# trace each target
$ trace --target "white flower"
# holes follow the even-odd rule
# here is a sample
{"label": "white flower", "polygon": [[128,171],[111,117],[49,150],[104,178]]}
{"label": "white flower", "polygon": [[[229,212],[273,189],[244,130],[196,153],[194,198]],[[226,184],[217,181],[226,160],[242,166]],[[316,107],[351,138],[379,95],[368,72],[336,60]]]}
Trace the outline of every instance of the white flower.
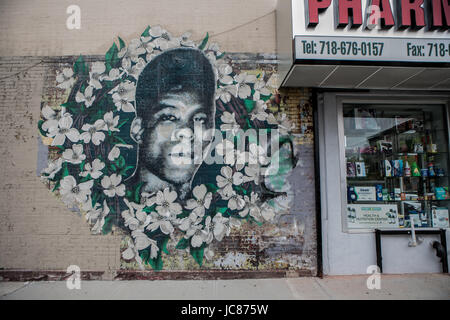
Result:
{"label": "white flower", "polygon": [[270,205],[266,203],[261,205],[258,203],[259,197],[257,193],[252,192],[250,198],[244,195],[245,203],[246,203],[245,208],[238,214],[242,217],[246,217],[249,213],[256,221],[264,220],[269,221],[273,220],[275,213],[274,209]]}
{"label": "white flower", "polygon": [[111,162],[118,158],[120,155],[120,151],[118,147],[114,146],[111,150],[108,155],[108,160],[112,161]]}
{"label": "white flower", "polygon": [[175,216],[182,212],[182,206],[178,203],[174,202],[177,198],[177,193],[174,191],[170,191],[169,188],[166,188],[162,191],[158,191],[155,197],[150,200],[157,204],[156,211],[162,216],[167,218]]}
{"label": "white flower", "polygon": [[80,176],[85,177],[89,175],[94,179],[98,179],[104,173],[101,171],[105,166],[105,164],[101,161],[99,159],[95,159],[92,163],[92,164],[87,163],[84,167],[84,171],[79,174]]}
{"label": "white flower", "polygon": [[[170,33],[163,29],[159,29],[161,30],[154,31],[153,34],[159,34],[159,36],[155,39],[153,41],[154,44],[156,49],[158,49],[162,51],[180,46],[180,40],[182,39],[172,37]],[[152,32],[152,27],[150,30],[150,33],[153,37]]]}
{"label": "white flower", "polygon": [[133,102],[135,98],[135,91],[136,89],[133,83],[129,81],[121,82],[121,83],[109,92],[112,96],[115,105],[118,111],[122,110],[124,112],[134,112],[135,110],[133,104],[130,102]]}
{"label": "white flower", "polygon": [[269,204],[265,203],[261,206],[261,216],[267,221],[272,221],[275,216],[275,210]]}
{"label": "white flower", "polygon": [[138,60],[140,55],[145,54],[146,52],[145,43],[144,43],[139,39],[133,39],[128,46],[128,48],[126,47],[122,48],[118,53],[118,57],[123,59],[122,60],[122,64],[124,60],[130,60],[136,63]]}
{"label": "white flower", "polygon": [[195,47],[195,45],[194,41],[190,39],[191,35],[191,33],[187,32],[183,34],[180,39],[180,45],[186,47]]}
{"label": "white flower", "polygon": [[254,75],[249,75],[245,72],[244,72],[237,75],[236,75],[234,79],[237,83],[238,89],[238,95],[241,99],[245,99],[251,95],[251,89],[248,83],[255,83],[256,81],[256,76]]}
{"label": "white flower", "polygon": [[228,165],[234,165],[236,159],[236,153],[235,146],[233,142],[227,139],[224,139],[221,143],[217,144],[215,148],[216,149],[216,153],[221,156],[224,157],[224,163]]}
{"label": "white flower", "polygon": [[118,68],[114,68],[109,71],[108,75],[104,75],[100,76],[99,80],[102,81],[104,80],[109,81],[113,81],[119,79],[121,75],[120,71]]}
{"label": "white flower", "polygon": [[103,118],[105,126],[105,130],[113,132],[113,131],[117,132],[121,132],[120,131],[117,127],[117,126],[119,122],[119,116],[114,117],[114,115],[112,111],[110,111],[105,114]]}
{"label": "white flower", "polygon": [[86,220],[87,220],[89,224],[93,224],[97,221],[100,216],[102,209],[98,203],[95,203],[94,207],[93,205],[92,207],[92,200],[90,196],[88,196],[87,201],[82,204],[82,209],[87,212],[86,213]]}
{"label": "white flower", "polygon": [[130,260],[134,259],[138,262],[140,269],[144,270],[146,268],[143,266],[142,259],[139,254],[139,253],[134,244],[129,239],[128,241],[128,245],[127,249],[122,252],[122,258],[125,260]]}
{"label": "white flower", "polygon": [[244,218],[245,217],[249,214],[259,221],[260,215],[260,211],[259,204],[257,203],[259,197],[257,193],[252,192],[250,196],[250,199],[248,196],[244,196],[245,204],[245,206],[242,211],[239,212],[239,215]]}
{"label": "white flower", "polygon": [[98,119],[93,125],[89,124],[84,124],[81,129],[84,131],[80,136],[80,139],[84,141],[84,143],[89,143],[92,139],[92,143],[95,145],[99,145],[102,140],[103,142],[105,138],[105,134],[100,130],[105,130],[105,124],[104,120],[100,119]]}
{"label": "white flower", "polygon": [[229,76],[232,72],[233,71],[231,66],[228,64],[224,64],[226,63],[218,65],[216,71],[216,76],[219,82],[224,85],[229,85],[233,84],[233,77]]}
{"label": "white flower", "polygon": [[58,123],[58,127],[49,128],[49,132],[46,136],[53,137],[52,146],[63,145],[65,141],[66,137],[73,142],[77,142],[79,139],[79,133],[77,129],[72,128],[73,120],[70,115],[65,115],[60,118]]}
{"label": "white flower", "polygon": [[[255,92],[253,96],[254,100],[256,101],[260,100],[260,95],[269,96],[271,95],[271,91],[266,87],[266,83],[262,80],[259,80],[255,82],[254,87]],[[262,79],[264,76],[263,74]]]}
{"label": "white flower", "polygon": [[78,164],[82,162],[86,157],[87,156],[83,154],[83,145],[81,144],[74,144],[71,149],[67,149],[63,152],[62,157],[66,162],[69,162],[73,164]]}
{"label": "white flower", "polygon": [[53,161],[49,161],[48,166],[48,167],[43,170],[42,173],[47,175],[45,177],[48,179],[53,179],[57,173],[61,170],[62,166],[63,159],[61,158],[56,159],[58,160]]}
{"label": "white flower", "polygon": [[128,210],[122,211],[121,215],[124,220],[124,225],[133,231],[137,230],[144,231],[146,226],[150,223],[151,220],[149,215],[143,210],[146,205],[137,204],[133,202],[129,202],[126,198],[124,201],[128,207]]}
{"label": "white flower", "polygon": [[256,184],[260,184],[259,183],[262,173],[261,167],[258,165],[250,165],[246,167],[245,166],[244,173],[245,171],[245,176],[243,177],[243,181],[246,182],[252,181]]}
{"label": "white flower", "polygon": [[173,233],[174,232],[174,228],[172,223],[175,219],[172,217],[167,217],[162,215],[157,212],[153,212],[149,214],[150,218],[150,222],[148,226],[147,225],[147,230],[154,231],[158,229],[158,227],[161,231],[161,232],[168,235]]}
{"label": "white flower", "polygon": [[86,202],[87,198],[91,193],[91,189],[94,181],[92,180],[78,184],[77,183],[74,177],[69,175],[69,176],[64,177],[61,181],[60,193],[64,202],[68,205],[72,205],[76,202],[78,203],[82,203]]}
{"label": "white flower", "polygon": [[205,213],[205,209],[209,209],[212,198],[212,194],[211,192],[207,192],[207,190],[206,186],[202,184],[203,185],[196,186],[193,190],[193,194],[195,199],[190,199],[187,201],[186,208],[190,210],[198,217],[203,217]]}
{"label": "white flower", "polygon": [[181,224],[179,225],[179,229],[186,232],[185,237],[185,239],[191,239],[191,243],[192,247],[199,247],[205,242],[208,235],[208,232],[202,229],[201,218],[196,219],[198,220],[193,221],[188,217],[181,220]]}
{"label": "white flower", "polygon": [[243,182],[242,178],[243,174],[239,172],[235,172],[233,175],[233,171],[231,167],[225,166],[221,168],[221,175],[216,176],[217,186],[221,189],[220,192],[223,196],[227,197],[231,196],[234,192],[232,186],[235,185],[239,185]]}
{"label": "white flower", "polygon": [[212,235],[217,241],[222,241],[224,236],[229,234],[231,229],[229,226],[229,219],[222,216],[222,215],[219,211],[211,220],[211,216],[208,216],[205,221],[205,229],[209,230],[208,237],[206,242],[209,243],[212,241]]}
{"label": "white flower", "polygon": [[220,127],[221,131],[231,131],[234,136],[241,128],[239,124],[238,124],[236,120],[235,115],[227,111],[224,111],[220,118],[223,123]]}
{"label": "white flower", "polygon": [[266,113],[267,106],[265,102],[261,100],[257,100],[259,101],[256,101],[254,109],[251,112],[251,120],[254,120],[255,118],[260,121],[265,121],[268,117],[269,116],[267,112]]}
{"label": "white flower", "polygon": [[152,27],[151,27],[149,31],[149,34],[154,38],[156,38],[161,37],[161,36],[165,31],[160,25],[156,25]]}
{"label": "white flower", "polygon": [[278,125],[278,128],[280,132],[280,135],[287,135],[295,128],[295,124],[291,123],[286,114],[282,114],[278,113],[276,117],[272,114],[269,114],[268,119],[267,117],[267,122],[272,125]]}
{"label": "white flower", "polygon": [[65,108],[62,108],[60,112],[53,110],[50,106],[46,106],[42,108],[42,115],[45,120],[43,124],[42,125],[42,129],[45,131],[55,130],[58,126],[59,121],[63,115],[70,115],[67,113],[65,113]]}
{"label": "white flower", "polygon": [[233,191],[234,192],[230,195],[223,195],[223,198],[224,200],[228,200],[228,204],[227,205],[230,210],[240,210],[244,208],[245,204],[246,203],[242,197],[235,192]]}
{"label": "white flower", "polygon": [[117,159],[120,155],[120,151],[119,147],[123,147],[128,149],[132,149],[133,148],[131,145],[123,144],[116,144],[111,150],[108,155],[108,160],[112,161],[111,162]]}
{"label": "white flower", "polygon": [[100,215],[95,222],[96,223],[92,226],[91,231],[94,234],[100,234],[102,231],[103,227],[105,223],[105,219],[106,217],[110,212],[109,206],[107,205],[106,200],[104,200],[103,205],[103,209]]}
{"label": "white flower", "polygon": [[57,85],[58,88],[64,89],[68,89],[72,87],[75,82],[75,80],[73,77],[74,73],[72,69],[73,68],[64,68],[61,73],[58,73],[56,77],[56,81],[60,84]]}
{"label": "white flower", "polygon": [[105,63],[103,62],[94,62],[91,67],[91,71],[89,73],[90,77],[89,86],[91,86],[98,90],[102,88],[100,81],[102,78],[102,76],[106,70]]}
{"label": "white flower", "polygon": [[143,232],[139,230],[134,230],[131,234],[134,239],[135,243],[135,246],[137,250],[143,250],[151,246],[150,254],[150,258],[154,259],[155,258],[157,257],[159,249],[155,240],[151,239]]}
{"label": "white flower", "polygon": [[222,102],[227,103],[231,101],[231,97],[234,96],[236,97],[237,96],[238,88],[236,85],[228,85],[226,86],[217,88],[216,91],[215,96],[216,100],[220,99]]}
{"label": "white flower", "polygon": [[141,141],[142,135],[144,131],[144,130],[142,127],[142,119],[138,117],[137,117],[135,118],[134,118],[131,124],[130,131],[130,135],[133,140],[138,143],[142,142]]}
{"label": "white flower", "polygon": [[269,159],[266,155],[266,153],[265,149],[261,146],[255,143],[251,143],[249,146],[249,150],[248,155],[249,156],[248,163],[252,165],[257,164],[266,165],[269,163]]}
{"label": "white flower", "polygon": [[85,104],[86,108],[89,108],[93,103],[95,99],[95,96],[93,96],[93,91],[94,87],[93,86],[89,86],[85,89],[84,93],[78,92],[77,93],[75,97],[76,102],[81,103],[83,102]]}
{"label": "white flower", "polygon": [[113,174],[110,176],[104,176],[102,180],[101,179],[101,184],[104,189],[104,193],[109,197],[113,197],[116,195],[120,196],[124,196],[125,194],[125,186],[124,184],[120,184],[122,180],[122,176],[120,175]]}

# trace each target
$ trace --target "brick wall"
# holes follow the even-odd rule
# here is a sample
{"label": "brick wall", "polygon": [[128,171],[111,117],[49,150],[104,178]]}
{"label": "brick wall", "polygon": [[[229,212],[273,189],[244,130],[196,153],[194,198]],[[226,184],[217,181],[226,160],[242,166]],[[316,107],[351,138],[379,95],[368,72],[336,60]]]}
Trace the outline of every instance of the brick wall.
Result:
{"label": "brick wall", "polygon": [[[296,125],[294,132],[297,165],[289,179],[294,197],[292,206],[275,225],[268,224],[261,228],[249,225],[232,234],[214,248],[216,253],[214,260],[199,267],[188,254],[179,253],[166,257],[164,271],[157,273],[141,273],[120,258],[122,234],[118,232],[111,235],[91,235],[88,227],[79,214],[70,210],[54,196],[38,177],[39,165],[47,155],[36,125],[42,104],[62,103],[67,97],[60,91],[55,90],[55,70],[73,62],[74,57],[11,57],[0,59],[0,104],[3,122],[1,150],[2,172],[1,192],[2,202],[0,233],[0,264],[5,279],[30,275],[27,271],[40,271],[48,276],[54,271],[63,271],[71,264],[79,265],[83,272],[99,271],[103,279],[115,277],[124,278],[149,277],[158,278],[261,277],[316,274],[316,245],[314,195],[312,115],[309,90],[305,89],[286,89],[279,92],[281,99],[269,106],[272,111],[280,110],[286,113]],[[230,54],[233,64],[243,70],[276,70],[274,56]],[[167,250],[175,250],[172,243]],[[214,273],[201,273],[209,269]],[[7,273],[15,270],[19,273]]]}

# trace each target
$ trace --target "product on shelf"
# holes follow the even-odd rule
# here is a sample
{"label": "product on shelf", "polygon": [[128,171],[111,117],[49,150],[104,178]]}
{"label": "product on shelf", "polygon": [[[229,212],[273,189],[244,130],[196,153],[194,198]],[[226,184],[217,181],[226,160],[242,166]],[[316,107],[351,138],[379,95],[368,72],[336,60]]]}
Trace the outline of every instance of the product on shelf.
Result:
{"label": "product on shelf", "polygon": [[448,208],[442,207],[437,207],[433,206],[432,209],[432,225],[433,227],[442,228],[449,228],[449,215]]}
{"label": "product on shelf", "polygon": [[391,162],[388,160],[384,160],[384,167],[385,175],[386,177],[390,177],[393,176],[393,172]]}
{"label": "product on shelf", "polygon": [[401,160],[393,160],[392,166],[393,168],[393,172],[394,172],[393,176],[398,177],[404,176],[403,175],[403,161]]}
{"label": "product on shelf", "polygon": [[356,175],[356,167],[354,162],[347,162],[347,176],[350,177],[355,177]]}
{"label": "product on shelf", "polygon": [[365,164],[364,162],[355,162],[356,172],[356,176],[359,177],[366,177],[366,173]]}
{"label": "product on shelf", "polygon": [[379,140],[378,142],[377,140],[377,146],[381,153],[382,153],[388,156],[392,154],[392,142],[383,140]]}
{"label": "product on shelf", "polygon": [[435,187],[435,193],[434,193],[436,200],[443,200],[450,199],[450,197],[448,187]]}
{"label": "product on shelf", "polygon": [[381,184],[377,184],[375,185],[376,193],[376,201],[382,201],[383,199],[383,188]]}
{"label": "product on shelf", "polygon": [[414,161],[412,164],[411,168],[412,172],[412,176],[419,177],[417,176],[421,176],[421,173],[416,162]]}
{"label": "product on shelf", "polygon": [[411,169],[409,165],[409,163],[406,159],[405,161],[404,174],[405,177],[410,177],[411,175]]}
{"label": "product on shelf", "polygon": [[428,163],[428,176],[431,177],[435,176],[434,166],[433,163],[429,162],[431,163]]}

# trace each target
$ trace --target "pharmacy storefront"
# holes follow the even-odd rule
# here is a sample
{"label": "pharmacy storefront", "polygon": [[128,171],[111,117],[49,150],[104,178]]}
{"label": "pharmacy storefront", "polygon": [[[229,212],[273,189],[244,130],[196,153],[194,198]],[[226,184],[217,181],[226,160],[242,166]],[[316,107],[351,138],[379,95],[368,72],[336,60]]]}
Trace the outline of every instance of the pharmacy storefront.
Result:
{"label": "pharmacy storefront", "polygon": [[321,225],[319,241],[324,274],[363,274],[376,267],[384,273],[409,273],[448,272],[449,217],[450,201],[449,115],[450,93],[450,6],[447,0],[287,0],[278,2],[277,15],[277,43],[280,60],[280,86],[310,88],[315,105],[316,131],[316,165]]}

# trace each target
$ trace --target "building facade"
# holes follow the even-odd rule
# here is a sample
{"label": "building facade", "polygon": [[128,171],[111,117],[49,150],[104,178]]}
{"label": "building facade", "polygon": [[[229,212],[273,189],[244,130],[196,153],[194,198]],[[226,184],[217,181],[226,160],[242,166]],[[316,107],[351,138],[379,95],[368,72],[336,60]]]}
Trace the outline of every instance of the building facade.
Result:
{"label": "building facade", "polygon": [[[443,1],[426,1],[425,6],[409,7],[401,1],[292,1],[288,0],[228,1],[133,1],[124,3],[43,1],[38,5],[20,1],[1,2],[0,99],[4,117],[2,143],[3,164],[0,275],[4,280],[61,279],[75,269],[86,279],[187,279],[315,276],[325,274],[363,274],[378,264],[385,273],[442,272],[447,261],[449,152],[448,121],[450,43],[448,33],[449,9]],[[383,20],[382,26],[373,21],[373,9]]]}

